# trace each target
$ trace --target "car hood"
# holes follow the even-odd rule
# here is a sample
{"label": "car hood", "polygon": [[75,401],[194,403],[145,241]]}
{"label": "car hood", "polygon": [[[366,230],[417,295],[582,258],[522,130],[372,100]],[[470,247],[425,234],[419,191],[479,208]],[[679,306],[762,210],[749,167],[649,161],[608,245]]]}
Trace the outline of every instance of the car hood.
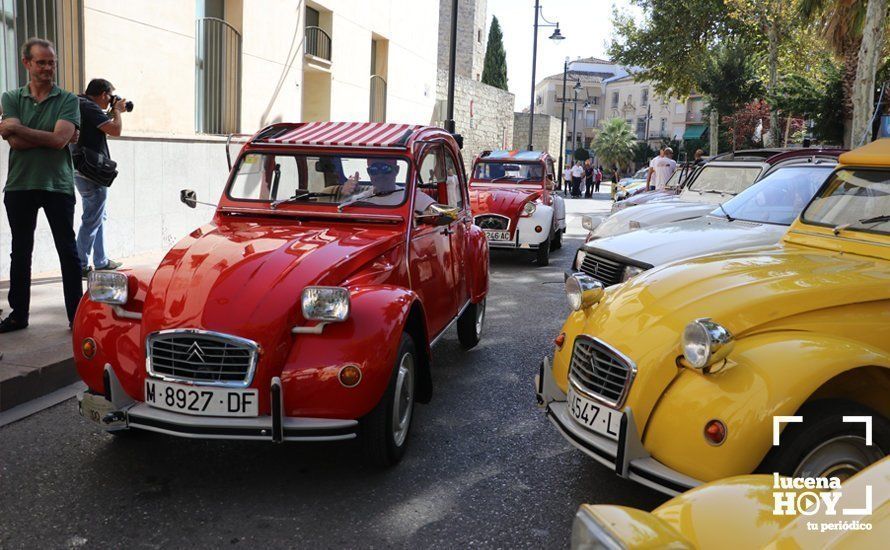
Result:
{"label": "car hood", "polygon": [[[626,233],[644,227],[704,216],[714,210],[715,205],[696,202],[689,202],[676,200],[659,200],[617,211],[604,220],[593,232],[594,239]],[[634,222],[633,227],[630,222]]]}
{"label": "car hood", "polygon": [[169,251],[157,270],[150,284],[143,311],[143,329],[145,334],[159,330],[178,328],[196,328],[236,335],[266,344],[274,344],[276,335],[288,333],[291,326],[301,320],[300,295],[306,285],[339,285],[351,274],[387,250],[399,244],[402,231],[394,226],[359,227],[327,222],[243,221],[239,220],[207,225],[189,234]]}
{"label": "car hood", "polygon": [[787,226],[749,222],[740,220],[729,221],[724,218],[713,216],[705,216],[678,222],[656,225],[627,233],[595,240],[584,246],[584,250],[595,255],[602,251],[629,259],[633,262],[656,266],[674,261],[717,252],[760,246],[778,243],[787,230]]}
{"label": "car hood", "polygon": [[509,218],[511,231],[517,226],[518,219],[526,202],[537,200],[542,194],[541,190],[512,188],[470,188],[469,194],[471,209],[474,217],[484,214],[498,214]]}
{"label": "car hood", "polygon": [[655,268],[607,291],[602,301],[587,312],[583,328],[585,334],[593,334],[625,355],[637,365],[638,371],[626,402],[633,408],[640,430],[644,427],[657,399],[678,372],[676,358],[681,354],[680,339],[684,327],[693,320],[708,317],[724,326],[738,339],[764,325],[807,312],[871,301],[890,300],[890,279],[888,261],[791,245],[776,245],[769,247],[700,257]]}

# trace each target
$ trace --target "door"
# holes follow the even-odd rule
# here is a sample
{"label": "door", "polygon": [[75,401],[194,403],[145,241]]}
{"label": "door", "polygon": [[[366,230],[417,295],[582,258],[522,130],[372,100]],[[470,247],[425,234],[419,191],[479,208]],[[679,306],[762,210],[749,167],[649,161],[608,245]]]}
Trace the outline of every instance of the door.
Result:
{"label": "door", "polygon": [[[457,298],[455,294],[454,258],[451,246],[451,237],[454,232],[454,223],[444,226],[434,226],[418,223],[415,212],[411,231],[409,266],[412,289],[419,295],[423,304],[431,339],[435,337],[447,326],[457,313]],[[414,203],[418,202],[417,198],[422,194],[427,194],[437,202],[441,202],[440,191],[444,187],[445,177],[445,168],[442,147],[437,144],[426,146],[421,150],[415,180]]]}
{"label": "door", "polygon": [[472,224],[472,216],[470,212],[463,171],[459,169],[459,160],[455,158],[449,149],[444,148],[445,172],[445,199],[448,206],[459,210],[458,219],[452,223],[451,246],[453,260],[452,264],[454,273],[456,303],[458,310],[469,300],[469,292],[466,259],[468,245],[469,229]]}

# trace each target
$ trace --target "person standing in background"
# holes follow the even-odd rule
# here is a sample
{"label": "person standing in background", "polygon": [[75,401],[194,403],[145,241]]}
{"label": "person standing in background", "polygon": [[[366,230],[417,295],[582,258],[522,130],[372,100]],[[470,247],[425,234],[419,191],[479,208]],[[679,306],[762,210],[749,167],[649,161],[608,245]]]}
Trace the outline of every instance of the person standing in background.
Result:
{"label": "person standing in background", "polygon": [[65,303],[70,327],[83,292],[73,226],[75,203],[74,178],[71,154],[67,146],[81,123],[77,97],[55,85],[56,54],[52,42],[33,37],[23,44],[21,54],[22,62],[29,75],[29,82],[23,87],[5,92],[1,97],[3,119],[0,123],[0,136],[9,143],[10,151],[7,181],[4,190],[4,202],[11,231],[11,252],[9,300],[12,311],[0,324],[0,334],[26,328],[29,324],[31,265],[38,211],[42,208],[49,224],[61,265]]}
{"label": "person standing in background", "polygon": [[580,161],[576,161],[573,167],[571,172],[572,180],[572,198],[580,198],[581,196],[580,186],[584,172],[582,165]]}
{"label": "person standing in background", "polygon": [[591,198],[593,190],[594,182],[594,173],[595,171],[592,163],[590,159],[585,160],[585,192],[584,194],[585,198]]}
{"label": "person standing in background", "polygon": [[594,191],[598,194],[600,191],[600,187],[603,178],[603,174],[601,166],[597,166],[594,177]]}
{"label": "person standing in background", "polygon": [[[122,129],[121,113],[126,109],[126,100],[121,98],[114,100],[114,86],[106,79],[93,79],[89,83],[83,95],[79,96],[79,106],[82,123],[80,138],[72,150],[89,149],[110,159],[106,136],[120,137]],[[106,218],[106,205],[108,188],[90,179],[76,170],[73,179],[83,202],[82,222],[77,235],[76,243],[82,277],[86,277],[93,268],[89,266],[89,257],[92,252],[93,264],[97,270],[114,270],[120,268],[122,264],[107,257],[104,245],[103,223]],[[110,117],[106,112],[111,106]]]}

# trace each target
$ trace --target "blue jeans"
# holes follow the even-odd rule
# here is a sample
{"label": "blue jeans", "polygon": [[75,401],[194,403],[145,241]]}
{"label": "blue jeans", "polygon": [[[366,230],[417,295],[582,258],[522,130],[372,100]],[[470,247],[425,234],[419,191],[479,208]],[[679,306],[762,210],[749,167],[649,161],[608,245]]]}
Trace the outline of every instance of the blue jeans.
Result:
{"label": "blue jeans", "polygon": [[93,265],[97,267],[104,267],[109,263],[104,248],[103,223],[106,218],[105,210],[108,188],[97,184],[79,174],[75,174],[75,184],[82,198],[83,206],[82,222],[76,238],[77,251],[81,267],[84,268],[88,266],[90,253],[92,250]]}

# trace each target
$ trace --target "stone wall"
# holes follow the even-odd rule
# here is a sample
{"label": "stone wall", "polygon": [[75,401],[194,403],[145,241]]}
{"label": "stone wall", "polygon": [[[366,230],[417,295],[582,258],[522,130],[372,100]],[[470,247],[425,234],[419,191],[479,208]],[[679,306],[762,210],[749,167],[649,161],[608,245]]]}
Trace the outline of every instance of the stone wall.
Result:
{"label": "stone wall", "polygon": [[[108,140],[112,158],[118,162],[119,174],[109,191],[104,236],[107,255],[115,259],[168,249],[187,233],[211,220],[214,208],[200,205],[192,210],[179,201],[180,189],[187,188],[196,190],[199,200],[215,204],[224,189],[228,172],[225,155],[225,140],[221,138],[187,139],[120,138]],[[60,270],[50,230],[44,215],[39,214],[32,263],[32,273]],[[0,211],[0,279],[9,279],[11,236],[5,208]],[[0,145],[0,187],[5,186],[9,151],[7,144],[3,141]],[[80,196],[76,194],[75,231],[79,228],[82,209]]]}
{"label": "stone wall", "polygon": [[[557,161],[560,153],[560,118],[548,115],[536,113],[534,121],[534,134],[532,142],[532,150],[548,151]],[[513,148],[526,150],[528,143],[529,113],[514,113]]]}
{"label": "stone wall", "polygon": [[[513,142],[514,115],[513,108],[515,98],[513,94],[468,78],[456,77],[455,82],[455,105],[454,112],[456,132],[463,136],[464,142],[462,153],[465,166],[469,174],[475,156],[484,150],[502,149],[509,148]],[[443,126],[446,113],[447,85],[448,71],[440,68],[437,81],[437,99],[438,107],[431,123],[437,126]]]}
{"label": "stone wall", "polygon": [[[480,81],[484,62],[485,51],[487,46],[487,0],[458,0],[458,18],[456,60],[456,75],[462,77]],[[447,70],[449,65],[452,0],[440,0],[439,13],[438,68]]]}

